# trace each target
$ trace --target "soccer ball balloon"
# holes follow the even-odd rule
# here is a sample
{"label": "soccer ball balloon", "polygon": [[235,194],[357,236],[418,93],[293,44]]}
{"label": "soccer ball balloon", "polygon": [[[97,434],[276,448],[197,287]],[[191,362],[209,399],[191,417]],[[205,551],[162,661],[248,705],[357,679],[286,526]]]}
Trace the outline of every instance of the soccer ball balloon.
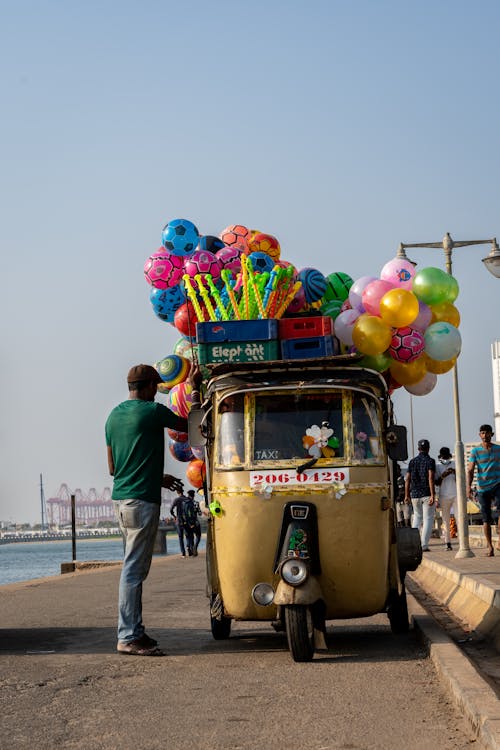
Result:
{"label": "soccer ball balloon", "polygon": [[214,254],[219,260],[224,268],[238,274],[241,269],[241,259],[242,251],[235,247],[236,246],[230,247],[225,246]]}
{"label": "soccer ball balloon", "polygon": [[196,248],[199,242],[199,234],[198,230],[194,224],[188,220],[182,219],[174,219],[165,226],[162,232],[162,244],[167,250],[175,255],[182,256],[190,255]]}
{"label": "soccer ball balloon", "polygon": [[223,241],[217,237],[210,235],[207,235],[200,237],[198,249],[207,251],[211,252],[215,254],[219,250],[223,249],[225,246]]}
{"label": "soccer ball balloon", "polygon": [[252,252],[248,257],[251,263],[253,270],[258,273],[271,272],[274,266],[274,262],[272,258],[268,255],[263,252]]}
{"label": "soccer ball balloon", "polygon": [[230,225],[220,233],[220,238],[224,243],[224,244],[231,247],[235,247],[246,254],[250,253],[249,252],[248,240],[250,239],[250,230],[242,225]]}
{"label": "soccer ball balloon", "polygon": [[161,249],[150,255],[144,266],[144,273],[146,281],[153,286],[159,289],[165,289],[179,283],[183,273],[183,262],[181,258],[163,249]]}
{"label": "soccer ball balloon", "polygon": [[424,335],[418,330],[407,326],[397,329],[393,334],[389,349],[389,353],[392,358],[400,362],[407,363],[411,362],[418,358],[423,351],[425,346]]}
{"label": "soccer ball balloon", "polygon": [[213,281],[217,280],[220,276],[222,265],[219,259],[212,252],[201,250],[196,250],[184,263],[184,271],[192,278],[199,274],[211,274]]}
{"label": "soccer ball balloon", "polygon": [[276,237],[263,233],[256,233],[251,238],[249,242],[249,247],[251,252],[257,252],[264,253],[271,257],[276,262],[280,257],[281,252],[280,245]]}
{"label": "soccer ball balloon", "polygon": [[173,323],[176,310],[186,301],[179,285],[165,289],[152,288],[150,295],[150,300],[156,315],[167,322]]}

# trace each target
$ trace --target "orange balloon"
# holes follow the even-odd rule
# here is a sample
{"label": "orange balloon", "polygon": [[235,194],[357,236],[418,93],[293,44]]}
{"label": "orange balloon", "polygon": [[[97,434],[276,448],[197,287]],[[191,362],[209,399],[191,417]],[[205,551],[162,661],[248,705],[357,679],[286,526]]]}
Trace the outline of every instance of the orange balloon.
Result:
{"label": "orange balloon", "polygon": [[202,487],[204,480],[206,476],[206,467],[205,462],[200,459],[192,459],[188,464],[186,470],[186,478],[192,486],[198,489]]}
{"label": "orange balloon", "polygon": [[447,322],[458,328],[460,321],[460,314],[457,308],[451,302],[443,302],[438,304],[430,306],[432,314],[431,324],[437,322]]}
{"label": "orange balloon", "polygon": [[358,317],[353,327],[352,334],[353,343],[360,352],[369,355],[382,354],[390,345],[392,337],[392,330],[382,319],[377,316],[369,315],[365,313]]}
{"label": "orange balloon", "polygon": [[449,360],[443,361],[439,361],[432,359],[425,353],[423,354],[427,371],[436,374],[443,374],[447,372],[452,369],[456,361],[456,357]]}
{"label": "orange balloon", "polygon": [[410,325],[417,317],[419,313],[419,303],[417,298],[411,291],[401,288],[394,288],[385,293],[380,302],[380,316],[387,325],[398,328]]}
{"label": "orange balloon", "polygon": [[419,356],[418,358],[409,363],[393,362],[390,367],[390,373],[395,380],[402,385],[411,385],[420,381],[426,373],[426,366],[424,356]]}

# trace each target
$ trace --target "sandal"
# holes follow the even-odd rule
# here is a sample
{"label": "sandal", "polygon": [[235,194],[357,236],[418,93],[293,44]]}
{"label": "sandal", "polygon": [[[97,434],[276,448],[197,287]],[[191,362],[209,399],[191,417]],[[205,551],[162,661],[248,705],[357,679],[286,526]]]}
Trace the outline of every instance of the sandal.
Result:
{"label": "sandal", "polygon": [[117,648],[117,652],[124,655],[147,656],[151,657],[164,656],[166,655],[161,649],[156,646],[146,646],[140,638],[139,640],[128,642],[129,643],[118,642]]}
{"label": "sandal", "polygon": [[488,557],[493,557],[494,555],[494,551],[493,549],[489,549],[485,556]]}

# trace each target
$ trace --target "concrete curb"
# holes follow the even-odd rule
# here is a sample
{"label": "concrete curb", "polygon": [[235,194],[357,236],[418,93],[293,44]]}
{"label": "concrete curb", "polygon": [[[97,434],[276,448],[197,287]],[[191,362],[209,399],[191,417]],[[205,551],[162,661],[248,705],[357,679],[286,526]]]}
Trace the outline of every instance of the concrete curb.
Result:
{"label": "concrete curb", "polygon": [[407,593],[411,621],[417,633],[426,646],[434,666],[443,684],[457,706],[471,726],[477,737],[489,750],[500,750],[500,702],[490,685],[481,677],[467,657],[422,607],[412,595]]}
{"label": "concrete curb", "polygon": [[425,557],[417,570],[408,574],[411,579],[452,612],[458,619],[467,624],[470,629],[480,633],[492,641],[496,648],[500,651],[500,589],[491,581],[478,574],[465,574],[434,560]]}

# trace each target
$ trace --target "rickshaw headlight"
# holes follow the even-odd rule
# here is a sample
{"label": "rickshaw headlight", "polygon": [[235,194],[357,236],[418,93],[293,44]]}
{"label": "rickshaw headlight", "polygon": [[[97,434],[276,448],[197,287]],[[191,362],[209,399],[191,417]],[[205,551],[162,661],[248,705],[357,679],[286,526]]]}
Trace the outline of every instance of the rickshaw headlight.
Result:
{"label": "rickshaw headlight", "polygon": [[273,602],[274,596],[274,589],[270,584],[262,582],[255,585],[252,591],[252,597],[256,604],[263,606],[269,606]]}
{"label": "rickshaw headlight", "polygon": [[293,586],[297,586],[303,583],[307,578],[309,573],[307,564],[302,558],[289,558],[284,561],[281,567],[280,572],[281,576],[285,582]]}

